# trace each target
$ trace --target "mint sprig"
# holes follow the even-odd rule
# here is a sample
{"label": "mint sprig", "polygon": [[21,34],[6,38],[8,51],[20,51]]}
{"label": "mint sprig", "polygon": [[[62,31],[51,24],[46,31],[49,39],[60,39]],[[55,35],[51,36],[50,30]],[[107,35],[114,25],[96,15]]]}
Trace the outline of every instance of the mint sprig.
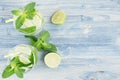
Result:
{"label": "mint sprig", "polygon": [[31,44],[37,48],[39,50],[46,50],[53,51],[57,51],[57,49],[55,45],[51,43],[48,43],[47,41],[50,37],[50,35],[48,31],[43,31],[45,32],[41,32],[43,33],[37,38],[33,36],[25,36],[25,37],[30,39]]}
{"label": "mint sprig", "polygon": [[[14,74],[16,74],[19,78],[23,78],[23,74],[25,73],[25,69],[23,69],[23,67],[27,67],[31,65],[33,62],[29,63],[30,64],[25,64],[20,61],[18,56],[14,57],[11,61],[10,59],[10,64],[5,68],[2,74],[2,78],[7,78],[13,75]],[[33,59],[31,57],[33,57],[32,55],[30,58]]]}
{"label": "mint sprig", "polygon": [[[36,15],[36,11],[35,7],[36,3],[34,2],[30,2],[32,3],[27,4],[24,8],[23,10],[18,9],[20,10],[13,10],[11,11],[13,15],[17,16],[17,18],[15,22],[16,29],[20,31],[21,32],[27,33],[31,33],[35,31],[36,30],[36,26],[32,26],[32,30],[31,27],[26,29],[21,29],[21,28],[24,23],[26,19],[28,19],[32,20],[35,15]],[[34,27],[34,28],[33,29],[33,27]]]}

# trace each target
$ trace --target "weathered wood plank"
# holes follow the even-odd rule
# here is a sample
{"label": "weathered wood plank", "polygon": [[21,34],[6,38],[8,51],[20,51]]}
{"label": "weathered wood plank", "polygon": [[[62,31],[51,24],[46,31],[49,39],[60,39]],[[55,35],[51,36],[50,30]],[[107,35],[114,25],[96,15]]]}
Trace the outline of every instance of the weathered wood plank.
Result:
{"label": "weathered wood plank", "polygon": [[[25,39],[23,34],[19,33],[13,26],[13,22],[6,24],[4,20],[8,19],[12,18],[11,10],[23,7],[27,3],[32,1],[37,2],[37,7],[45,17],[45,22],[44,29],[48,30],[51,34],[51,38],[49,41],[53,43],[55,43],[58,48],[58,52],[62,57],[62,62],[60,66],[56,69],[50,69],[46,67],[43,63],[41,59],[38,65],[34,70],[28,73],[26,73],[25,78],[22,80],[34,80],[32,79],[41,80],[49,80],[47,79],[54,80],[89,80],[83,76],[88,75],[90,71],[111,71],[107,73],[109,73],[118,77],[115,78],[111,75],[108,80],[118,80],[120,79],[119,75],[120,75],[120,26],[120,0],[68,0],[36,0],[0,0],[0,75],[1,75],[2,71],[6,65],[7,63],[7,59],[3,57],[5,56],[3,55],[7,54],[10,49],[18,44],[29,44],[29,43],[28,39]],[[60,9],[61,9],[65,11],[67,15],[67,19],[65,24],[58,26],[55,25],[50,22],[50,18],[53,13]],[[84,33],[84,32],[88,26],[92,26],[89,30],[88,34]],[[20,80],[15,76],[5,80]],[[0,77],[0,80],[3,80],[1,76]]]}

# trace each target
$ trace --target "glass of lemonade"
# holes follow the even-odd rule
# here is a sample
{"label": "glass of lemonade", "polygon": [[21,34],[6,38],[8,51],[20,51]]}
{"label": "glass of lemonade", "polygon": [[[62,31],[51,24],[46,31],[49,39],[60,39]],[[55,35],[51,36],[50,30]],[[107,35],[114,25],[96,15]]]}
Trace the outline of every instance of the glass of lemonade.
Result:
{"label": "glass of lemonade", "polygon": [[26,65],[27,66],[22,66],[20,67],[26,70],[24,71],[29,71],[30,70],[37,64],[38,60],[38,53],[36,49],[37,48],[35,48],[32,46],[24,44],[21,44],[14,47],[14,48],[10,50],[9,55],[8,53],[5,57],[9,59],[9,62],[15,58],[18,57],[19,58],[19,62]]}

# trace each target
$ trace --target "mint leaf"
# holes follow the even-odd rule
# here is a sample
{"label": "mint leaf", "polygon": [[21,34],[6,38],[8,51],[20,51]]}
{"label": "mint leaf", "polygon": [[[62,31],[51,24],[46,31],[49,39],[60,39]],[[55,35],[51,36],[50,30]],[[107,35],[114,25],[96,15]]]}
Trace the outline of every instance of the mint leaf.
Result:
{"label": "mint leaf", "polygon": [[18,64],[18,59],[16,57],[14,58],[10,61],[10,64],[13,69],[14,67],[15,69],[17,62]]}
{"label": "mint leaf", "polygon": [[32,53],[29,58],[29,59],[31,62],[31,64],[34,64],[34,57]]}
{"label": "mint leaf", "polygon": [[30,40],[31,44],[39,50],[46,50],[53,51],[57,51],[57,49],[55,45],[50,43],[47,43],[46,40],[48,40],[50,37],[50,35],[48,31],[46,31],[42,32],[42,33],[38,38],[38,40],[36,37],[32,36],[25,36],[26,38],[30,38]]}
{"label": "mint leaf", "polygon": [[23,13],[22,12],[21,10],[12,10],[12,12],[11,10],[12,14],[17,15],[15,16],[19,16]]}
{"label": "mint leaf", "polygon": [[20,67],[21,72],[23,72],[24,74],[25,70],[26,69],[21,69]]}
{"label": "mint leaf", "polygon": [[24,28],[25,29],[21,28],[19,30],[20,32],[29,33],[31,33],[35,31],[36,30],[36,26],[30,26],[32,27]]}
{"label": "mint leaf", "polygon": [[56,51],[57,51],[57,50],[56,46],[50,43],[44,43],[42,44],[43,46],[44,51],[45,50]]}
{"label": "mint leaf", "polygon": [[18,56],[14,58],[10,61],[10,63],[12,68],[21,67],[26,67],[32,64],[25,64],[20,61]]}
{"label": "mint leaf", "polygon": [[41,40],[37,40],[37,42],[35,42],[34,46],[39,50],[41,50],[42,46],[41,43],[42,45],[42,41]]}
{"label": "mint leaf", "polygon": [[19,29],[23,24],[25,20],[25,17],[21,15],[21,16],[18,17],[15,23],[16,27],[16,29]]}
{"label": "mint leaf", "polygon": [[32,53],[33,55],[34,60],[34,64],[38,64],[37,63],[39,59],[38,58],[38,53],[36,49],[37,48],[34,48]]}
{"label": "mint leaf", "polygon": [[42,44],[43,49],[50,49],[51,47],[52,46],[48,43],[45,42],[43,43]]}
{"label": "mint leaf", "polygon": [[26,12],[30,12],[34,9],[36,4],[34,3],[36,2],[32,2],[28,4],[24,7],[24,11]]}
{"label": "mint leaf", "polygon": [[19,67],[14,70],[16,75],[20,78],[24,78],[23,77],[24,70],[19,69]]}
{"label": "mint leaf", "polygon": [[39,40],[40,39],[44,41],[48,40],[50,37],[50,35],[48,31],[46,31],[42,32],[43,33],[39,36]]}
{"label": "mint leaf", "polygon": [[29,12],[26,12],[26,18],[32,20],[33,18],[36,14],[36,10],[34,9]]}
{"label": "mint leaf", "polygon": [[29,38],[30,40],[30,42],[33,46],[37,40],[38,39],[34,36],[31,36],[25,35],[25,38]]}
{"label": "mint leaf", "polygon": [[57,51],[57,49],[55,45],[50,43],[49,43],[51,46],[50,50],[53,51]]}
{"label": "mint leaf", "polygon": [[29,59],[31,62],[31,64],[36,64],[38,61],[38,52],[34,49],[29,58]]}
{"label": "mint leaf", "polygon": [[31,63],[27,64],[25,64],[19,61],[17,65],[19,67],[27,67],[31,65]]}
{"label": "mint leaf", "polygon": [[14,70],[12,69],[11,65],[8,65],[4,70],[2,74],[2,78],[7,78],[14,74]]}

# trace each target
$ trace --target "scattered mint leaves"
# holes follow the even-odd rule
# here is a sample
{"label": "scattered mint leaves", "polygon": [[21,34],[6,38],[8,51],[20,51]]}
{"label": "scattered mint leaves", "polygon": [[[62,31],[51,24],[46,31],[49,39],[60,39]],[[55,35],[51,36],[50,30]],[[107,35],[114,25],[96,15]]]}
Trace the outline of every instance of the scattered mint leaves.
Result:
{"label": "scattered mint leaves", "polygon": [[57,51],[57,49],[55,45],[51,43],[46,42],[50,37],[50,35],[48,31],[43,31],[45,32],[42,32],[40,36],[37,38],[36,38],[32,36],[27,37],[29,36],[25,36],[25,37],[30,39],[31,44],[37,48],[39,50],[46,50],[53,51]]}

